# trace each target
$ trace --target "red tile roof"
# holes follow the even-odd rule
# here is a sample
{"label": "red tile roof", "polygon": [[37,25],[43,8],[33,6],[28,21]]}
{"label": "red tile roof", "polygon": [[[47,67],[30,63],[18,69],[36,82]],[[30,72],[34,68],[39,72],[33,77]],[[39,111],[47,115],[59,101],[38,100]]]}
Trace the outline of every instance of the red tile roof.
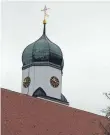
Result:
{"label": "red tile roof", "polygon": [[[38,98],[34,98],[30,96],[10,91],[2,88],[1,92],[2,112],[1,116],[2,128],[2,135],[97,135],[95,134],[104,135],[104,129],[102,126],[107,127],[110,124],[108,120],[105,117],[97,115],[87,112],[76,109],[63,105],[55,103],[45,100]],[[100,122],[103,124],[101,126]]]}

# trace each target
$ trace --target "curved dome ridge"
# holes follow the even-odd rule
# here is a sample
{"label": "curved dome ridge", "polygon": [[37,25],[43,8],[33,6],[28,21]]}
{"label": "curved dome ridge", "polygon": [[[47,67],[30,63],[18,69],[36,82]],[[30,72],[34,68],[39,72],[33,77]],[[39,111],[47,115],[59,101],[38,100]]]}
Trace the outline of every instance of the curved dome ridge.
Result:
{"label": "curved dome ridge", "polygon": [[[32,58],[32,54],[31,50],[33,50],[30,48],[33,48],[33,43],[32,43],[28,45],[24,50],[22,54],[22,60],[23,64],[28,64],[27,63],[26,60],[27,59],[30,57],[31,60]],[[29,50],[31,51],[28,51]],[[27,54],[28,54],[28,55],[27,56]],[[26,63],[25,63],[25,62],[26,62]]]}
{"label": "curved dome ridge", "polygon": [[[60,47],[56,44],[54,43],[46,36],[46,37],[50,44],[49,43],[51,49],[51,44],[53,45],[52,48],[54,45],[54,47],[59,49],[60,50],[59,53],[61,53],[62,57],[63,55],[63,54]],[[61,54],[59,54],[59,55],[60,55]]]}
{"label": "curved dome ridge", "polygon": [[[47,36],[45,35],[46,40],[48,42],[48,45],[49,45],[49,53],[51,53],[52,54],[54,49],[54,55],[57,55],[58,56],[59,55],[59,57],[61,57],[62,58],[63,57],[63,54],[59,46],[52,42]],[[56,54],[55,51],[56,51]],[[57,51],[56,50],[57,50]]]}
{"label": "curved dome ridge", "polygon": [[[48,59],[49,55],[48,57],[49,53],[49,49],[48,42],[47,43],[46,39],[44,35],[42,36],[40,36],[42,37],[38,40],[34,42],[33,50],[32,53],[34,58],[38,60],[39,59],[44,59],[42,60]],[[45,59],[44,57],[45,55]]]}
{"label": "curved dome ridge", "polygon": [[[35,42],[36,42],[41,39],[42,36],[38,39],[32,43],[29,44],[24,50],[22,54],[22,61],[23,61],[23,58],[25,55],[27,53],[25,51],[29,49],[30,50],[30,52],[32,55],[31,50],[32,50],[33,53],[33,47]],[[31,49],[29,49],[30,47]],[[28,56],[26,55],[26,57]],[[32,47],[32,48],[31,48]],[[25,53],[24,52],[25,52]]]}

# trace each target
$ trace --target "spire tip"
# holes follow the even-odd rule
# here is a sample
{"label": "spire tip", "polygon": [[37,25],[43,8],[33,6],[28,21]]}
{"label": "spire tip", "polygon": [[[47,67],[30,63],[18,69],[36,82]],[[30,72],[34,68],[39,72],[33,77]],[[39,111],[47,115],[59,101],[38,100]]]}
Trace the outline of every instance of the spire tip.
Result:
{"label": "spire tip", "polygon": [[44,12],[44,17],[43,24],[46,24],[46,17],[50,16],[47,14],[47,10],[50,9],[46,7],[46,4],[43,10],[40,10]]}

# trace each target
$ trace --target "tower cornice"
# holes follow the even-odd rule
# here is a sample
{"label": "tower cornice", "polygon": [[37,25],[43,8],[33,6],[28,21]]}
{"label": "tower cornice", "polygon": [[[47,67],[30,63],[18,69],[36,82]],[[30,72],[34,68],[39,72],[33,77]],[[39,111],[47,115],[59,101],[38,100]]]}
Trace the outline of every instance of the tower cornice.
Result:
{"label": "tower cornice", "polygon": [[35,66],[50,66],[55,68],[61,70],[61,67],[59,65],[49,62],[33,62],[33,63],[22,66],[22,70],[24,70],[30,67]]}

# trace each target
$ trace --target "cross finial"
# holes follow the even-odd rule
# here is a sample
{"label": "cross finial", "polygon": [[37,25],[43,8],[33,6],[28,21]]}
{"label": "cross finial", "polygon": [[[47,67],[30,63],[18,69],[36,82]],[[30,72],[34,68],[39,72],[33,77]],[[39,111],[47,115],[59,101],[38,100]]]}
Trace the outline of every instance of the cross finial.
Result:
{"label": "cross finial", "polygon": [[46,7],[46,4],[43,10],[40,10],[44,12],[44,18],[43,23],[46,24],[46,17],[50,16],[47,14],[47,10],[50,9]]}

